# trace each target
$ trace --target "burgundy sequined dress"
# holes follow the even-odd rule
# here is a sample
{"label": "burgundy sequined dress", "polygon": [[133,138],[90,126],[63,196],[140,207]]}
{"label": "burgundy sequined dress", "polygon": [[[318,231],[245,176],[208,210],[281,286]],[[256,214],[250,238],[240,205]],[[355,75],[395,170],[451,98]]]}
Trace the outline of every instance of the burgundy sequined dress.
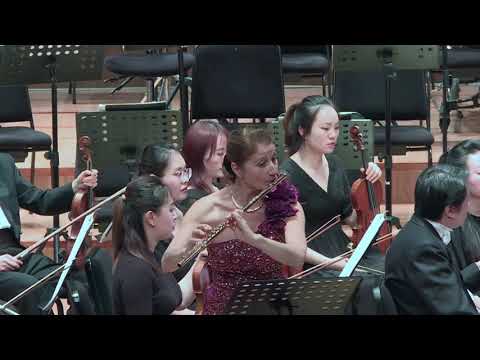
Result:
{"label": "burgundy sequined dress", "polygon": [[[285,278],[282,264],[273,259],[258,249],[237,239],[232,239],[224,242],[214,243],[208,246],[208,265],[211,282],[204,292],[204,315],[211,315],[222,314],[230,298],[238,285],[244,282],[256,280],[267,280]],[[285,220],[297,213],[293,206],[297,203],[298,195],[296,188],[287,181],[283,181],[264,200],[266,220],[260,224],[256,232],[276,241],[284,242],[284,229],[286,224]]]}

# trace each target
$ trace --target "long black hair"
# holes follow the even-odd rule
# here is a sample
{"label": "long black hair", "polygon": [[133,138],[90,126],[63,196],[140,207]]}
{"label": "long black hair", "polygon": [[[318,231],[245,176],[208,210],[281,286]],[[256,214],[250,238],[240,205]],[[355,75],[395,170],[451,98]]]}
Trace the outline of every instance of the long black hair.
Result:
{"label": "long black hair", "polygon": [[117,199],[114,205],[112,236],[114,262],[116,263],[120,254],[124,252],[140,258],[149,263],[155,270],[160,271],[160,267],[152,252],[149,249],[143,223],[143,215],[149,211],[156,211],[161,207],[166,204],[170,195],[167,188],[162,184],[160,178],[154,175],[145,175],[138,178],[128,184],[125,194],[125,201],[121,198]]}
{"label": "long black hair", "polygon": [[[464,244],[462,245],[467,261],[472,263],[478,261],[480,258],[480,235],[478,231],[478,219],[470,214],[462,228],[460,241]],[[467,162],[469,157],[467,156],[480,152],[480,140],[466,140],[459,143],[440,157],[439,162],[440,163],[452,165],[468,170]]]}
{"label": "long black hair", "polygon": [[440,163],[448,164],[461,167],[468,170],[467,165],[468,156],[475,153],[480,151],[480,140],[466,140],[459,143],[447,152],[440,157],[439,162]]}
{"label": "long black hair", "polygon": [[168,145],[151,144],[146,146],[143,151],[139,164],[138,172],[138,176],[153,174],[161,178],[165,175],[165,171],[169,164],[173,153],[178,151],[172,147]]}

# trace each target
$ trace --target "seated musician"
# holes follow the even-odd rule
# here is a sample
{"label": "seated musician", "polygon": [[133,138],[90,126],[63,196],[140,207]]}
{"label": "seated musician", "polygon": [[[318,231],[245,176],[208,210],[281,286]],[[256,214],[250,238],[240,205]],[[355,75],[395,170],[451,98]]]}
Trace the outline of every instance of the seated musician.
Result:
{"label": "seated musician", "polygon": [[422,172],[417,180],[415,190],[415,213],[406,225],[400,231],[396,239],[391,245],[385,257],[385,284],[395,301],[399,314],[423,315],[456,314],[477,314],[476,305],[480,299],[468,291],[464,284],[458,264],[446,248],[450,242],[452,230],[462,225],[466,218],[468,210],[468,193],[466,185],[466,172],[458,167],[442,164],[427,169]]}
{"label": "seated musician", "polygon": [[462,277],[467,287],[473,292],[478,292],[480,289],[480,175],[480,140],[465,140],[455,146],[446,153],[440,158],[439,162],[457,166],[467,170],[469,174],[467,180],[469,191],[469,201],[467,218],[464,224],[452,232],[452,240],[447,247],[456,258],[462,271]]}
{"label": "seated musician", "polygon": [[[168,188],[173,201],[176,218],[176,229],[180,226],[184,214],[178,208],[178,203],[187,198],[188,183],[191,175],[191,169],[186,168],[185,161],[180,153],[173,148],[163,146],[156,144],[145,146],[139,165],[139,176],[152,174],[159,177],[164,185]],[[171,239],[170,237],[158,242],[155,252],[156,259],[159,263]],[[175,278],[179,281],[186,275],[192,264],[174,273]]]}
{"label": "seated musician", "polygon": [[238,212],[253,198],[270,184],[278,176],[278,166],[275,147],[271,134],[264,130],[249,131],[245,129],[232,131],[227,147],[226,166],[233,179],[233,184],[196,201],[185,215],[181,229],[170,244],[162,259],[162,266],[165,271],[175,271],[178,264],[194,243],[190,240],[192,229],[201,224],[207,224],[213,227],[224,223],[229,218],[233,224],[225,228],[208,246],[208,266],[210,273],[211,282],[204,292],[204,315],[222,314],[231,296],[239,284],[246,281],[284,278],[286,274],[284,265],[296,268],[302,267],[306,249],[303,210],[298,202],[295,188],[287,180],[277,186],[267,197],[261,198],[243,213]]}
{"label": "seated musician", "polygon": [[200,120],[191,126],[188,130],[184,140],[183,153],[187,166],[192,169],[192,173],[186,197],[179,202],[177,207],[185,214],[195,201],[218,190],[218,188],[214,183],[216,179],[224,177],[223,168],[223,164],[226,153],[228,138],[227,130],[215,120]]}
{"label": "seated musician", "polygon": [[[113,276],[113,298],[114,314],[121,315],[150,315],[193,314],[193,311],[186,309],[194,300],[191,271],[178,283],[173,274],[162,272],[159,263],[155,257],[154,251],[160,241],[171,238],[175,228],[176,212],[168,187],[164,186],[160,178],[154,175],[139,176],[126,187],[125,199],[118,199],[114,204],[113,237],[114,271]],[[206,234],[202,233],[198,236],[202,238]]]}
{"label": "seated musician", "polygon": [[[36,187],[22,177],[15,164],[14,159],[8,154],[0,152],[0,205],[10,225],[0,231],[0,299],[7,300],[12,298],[55,269],[58,265],[44,255],[35,253],[30,255],[22,262],[14,257],[25,249],[20,243],[21,228],[19,208],[26,209],[40,215],[51,215],[64,213],[70,210],[72,200],[75,192],[81,188],[90,187],[95,187],[97,183],[97,170],[82,172],[73,182],[51,190],[42,190]],[[38,306],[46,304],[53,292],[56,282],[52,281],[46,285],[40,287],[24,297],[17,305],[21,314],[42,314]],[[78,281],[76,285],[80,294],[81,299],[89,302],[86,290]]]}
{"label": "seated musician", "polygon": [[[287,173],[291,182],[295,185],[299,193],[299,201],[305,212],[306,227],[305,231],[308,236],[336,215],[341,215],[341,219],[350,226],[356,226],[356,213],[352,206],[350,185],[340,159],[331,153],[335,150],[339,133],[339,115],[330,100],[322,96],[308,96],[299,103],[292,105],[288,110],[284,120],[285,134],[285,141],[291,156],[281,166],[282,171]],[[340,223],[336,226],[309,242],[305,262],[305,268],[327,261],[329,257],[335,257],[348,251],[350,240],[343,230]],[[363,257],[362,264],[378,269],[383,271],[383,257],[377,249],[372,249]],[[381,171],[377,165],[370,162],[366,172],[366,179],[374,184],[381,176]],[[335,276],[347,264],[344,260],[332,265],[332,270],[325,270],[317,274],[321,276]]]}

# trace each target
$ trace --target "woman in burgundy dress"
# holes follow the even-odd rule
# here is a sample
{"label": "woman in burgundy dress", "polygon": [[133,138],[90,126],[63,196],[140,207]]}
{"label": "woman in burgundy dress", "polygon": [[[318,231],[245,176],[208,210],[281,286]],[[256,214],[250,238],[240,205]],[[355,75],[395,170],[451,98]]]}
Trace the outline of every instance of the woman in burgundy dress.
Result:
{"label": "woman in burgundy dress", "polygon": [[255,130],[249,133],[244,129],[232,132],[227,148],[226,167],[233,179],[233,184],[197,201],[186,214],[177,235],[171,243],[162,260],[162,266],[165,271],[174,271],[178,262],[195,243],[191,239],[192,230],[203,224],[214,227],[222,223],[231,215],[234,220],[235,225],[226,228],[208,247],[208,264],[211,282],[204,293],[204,315],[222,314],[235,289],[242,283],[248,281],[286,278],[285,267],[302,268],[306,247],[304,227],[305,223],[303,211],[297,200],[297,193],[295,187],[286,181],[277,186],[268,196],[258,201],[246,212],[238,211],[278,176],[278,165],[275,146],[269,133],[264,130]]}

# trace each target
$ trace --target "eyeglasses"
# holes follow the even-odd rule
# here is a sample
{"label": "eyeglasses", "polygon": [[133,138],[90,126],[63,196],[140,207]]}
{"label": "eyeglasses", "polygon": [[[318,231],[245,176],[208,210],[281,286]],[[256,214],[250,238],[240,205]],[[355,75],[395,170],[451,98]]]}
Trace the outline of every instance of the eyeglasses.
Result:
{"label": "eyeglasses", "polygon": [[192,169],[190,168],[184,168],[184,169],[176,171],[174,174],[174,176],[178,177],[184,183],[185,183],[189,181],[192,175]]}

